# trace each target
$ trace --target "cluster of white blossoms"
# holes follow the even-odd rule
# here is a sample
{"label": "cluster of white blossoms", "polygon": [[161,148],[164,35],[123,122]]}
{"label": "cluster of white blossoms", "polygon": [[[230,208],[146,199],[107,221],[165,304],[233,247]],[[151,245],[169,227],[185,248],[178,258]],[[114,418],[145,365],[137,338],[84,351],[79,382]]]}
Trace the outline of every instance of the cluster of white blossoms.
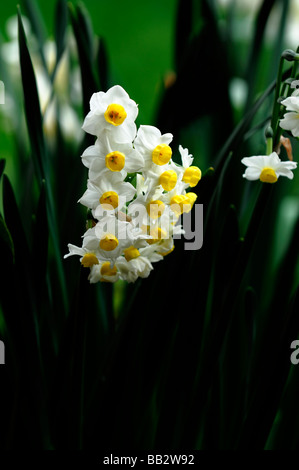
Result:
{"label": "cluster of white blossoms", "polygon": [[82,246],[68,245],[69,253],[64,256],[79,255],[81,264],[90,269],[89,279],[92,284],[99,281],[114,282],[120,279],[133,283],[139,277],[147,277],[153,268],[153,263],[160,261],[174,249],[173,236],[185,233],[179,220],[182,213],[190,211],[197,198],[196,194],[185,190],[196,185],[201,178],[200,168],[192,165],[193,159],[186,148],[179,147],[182,164],[178,165],[172,159],[172,150],[170,146],[173,137],[171,133],[162,134],[155,126],[141,125],[137,131],[135,122],[138,112],[137,104],[131,99],[123,88],[117,85],[104,92],[93,93],[90,102],[90,111],[86,117],[82,126],[85,131],[97,137],[95,144],[87,148],[82,155],[82,162],[88,169],[87,189],[79,201],[90,210],[92,216],[87,230],[84,234]]}

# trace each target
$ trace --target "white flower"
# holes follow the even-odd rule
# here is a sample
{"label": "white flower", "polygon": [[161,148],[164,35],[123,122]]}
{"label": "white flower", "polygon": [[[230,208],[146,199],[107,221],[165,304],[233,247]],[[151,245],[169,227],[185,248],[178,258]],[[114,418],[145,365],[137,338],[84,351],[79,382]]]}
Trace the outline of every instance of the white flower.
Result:
{"label": "white flower", "polygon": [[286,106],[286,110],[288,111],[280,121],[280,127],[285,130],[291,131],[292,135],[295,137],[299,137],[299,96],[290,96],[281,102],[282,105]]}
{"label": "white flower", "polygon": [[87,148],[82,155],[82,161],[85,166],[89,168],[89,178],[92,180],[97,180],[101,175],[103,171],[110,171],[115,173],[120,172],[125,179],[127,172],[131,173],[134,172],[141,171],[144,163],[142,156],[132,147],[132,144],[126,143],[118,143],[106,134],[104,133],[102,137],[97,139],[95,144]]}
{"label": "white flower", "polygon": [[[113,257],[120,255],[123,250],[133,245],[138,248],[144,245],[148,236],[143,232],[141,228],[137,226],[131,221],[109,213],[108,215],[102,217],[100,221],[93,228],[86,232],[86,236],[89,233],[99,241],[100,239],[100,248],[113,255]],[[109,237],[106,237],[107,233],[113,236]],[[105,253],[104,257],[109,257],[107,253]]]}
{"label": "white flower", "polygon": [[96,246],[94,251],[90,251],[90,250],[86,243],[81,248],[68,243],[69,253],[64,256],[64,258],[74,255],[79,255],[82,266],[86,268],[90,268],[90,274],[88,278],[92,284],[101,281],[112,282],[116,282],[119,277],[119,273],[117,273],[117,270],[110,261],[102,260],[98,250]]}
{"label": "white flower", "polygon": [[119,274],[120,274],[115,264],[112,267],[112,265],[108,260],[92,266],[90,270],[90,273],[88,278],[90,282],[90,283],[105,282],[109,282],[113,283],[117,281],[119,278]]}
{"label": "white flower", "polygon": [[[95,212],[97,212],[97,217],[106,210],[121,210],[126,203],[127,202],[132,200],[136,192],[136,190],[132,184],[123,181],[121,175],[108,172],[105,174],[106,178],[102,178],[95,182],[88,180],[87,189],[78,202],[93,210],[93,216],[95,216]],[[101,211],[97,211],[98,206],[100,206]]]}
{"label": "white flower", "polygon": [[159,186],[165,191],[170,191],[176,186],[180,173],[180,167],[178,167],[174,164],[169,163],[162,166],[155,165],[155,168],[151,168],[150,170],[145,173],[146,177],[144,181],[144,187],[147,188],[147,191],[154,193]]}
{"label": "white flower", "polygon": [[[155,220],[161,217],[164,212],[166,208],[164,203],[161,198],[163,190],[161,186],[157,188],[148,188],[145,194],[139,193],[136,199],[131,202],[128,206],[127,210],[129,216],[132,216],[132,219],[138,219],[139,223],[139,226],[146,225],[150,219]],[[154,192],[151,190],[154,189]]]}
{"label": "white flower", "polygon": [[148,258],[139,255],[139,256],[132,260],[128,261],[123,257],[118,258],[116,265],[120,275],[120,278],[128,282],[135,282],[138,277],[145,278],[149,276],[150,272],[153,268],[151,263]]}
{"label": "white flower", "polygon": [[162,166],[166,164],[170,161],[172,155],[172,151],[169,145],[173,138],[172,134],[168,133],[162,135],[159,129],[155,127],[147,125],[140,125],[134,144],[135,147],[144,158],[144,171],[151,169],[156,165]]}
{"label": "white flower", "polygon": [[187,168],[191,166],[193,162],[193,157],[189,152],[187,148],[183,148],[180,144],[179,147],[179,151],[181,156],[182,164],[183,168]]}
{"label": "white flower", "polygon": [[89,229],[84,233],[82,247],[78,247],[71,244],[68,245],[69,253],[63,257],[66,258],[72,255],[77,255],[81,256],[80,261],[83,266],[90,267],[100,261],[115,260],[130,243],[126,236],[126,228],[125,223],[119,223],[115,217],[107,216],[103,218],[101,224],[99,221],[94,227]]}
{"label": "white flower", "polygon": [[145,247],[137,250],[133,247],[131,247],[125,251],[125,256],[118,258],[115,263],[120,275],[120,278],[129,282],[135,282],[138,277],[145,278],[149,276],[150,272],[153,268],[152,263],[157,262],[163,259],[163,255],[156,253],[156,248],[152,245],[148,245]]}
{"label": "white flower", "polygon": [[267,156],[258,156],[246,157],[241,160],[242,163],[247,166],[243,177],[249,180],[257,180],[259,179],[263,182],[272,183],[276,182],[279,176],[285,176],[290,179],[293,179],[294,176],[291,170],[294,170],[297,166],[297,162],[288,161],[282,162],[275,151]]}
{"label": "white flower", "polygon": [[196,166],[192,166],[193,161],[193,157],[189,152],[187,148],[183,148],[180,144],[179,146],[179,151],[181,155],[182,162],[181,181],[185,184],[185,188],[189,187],[195,187],[200,180],[201,178],[201,170]]}
{"label": "white flower", "polygon": [[90,111],[84,121],[82,128],[87,132],[98,137],[105,131],[112,133],[114,138],[117,142],[131,142],[134,140],[136,133],[136,127],[135,122],[138,112],[137,104],[133,101],[122,87],[117,85],[109,89],[106,93],[101,91],[93,94],[90,101]]}

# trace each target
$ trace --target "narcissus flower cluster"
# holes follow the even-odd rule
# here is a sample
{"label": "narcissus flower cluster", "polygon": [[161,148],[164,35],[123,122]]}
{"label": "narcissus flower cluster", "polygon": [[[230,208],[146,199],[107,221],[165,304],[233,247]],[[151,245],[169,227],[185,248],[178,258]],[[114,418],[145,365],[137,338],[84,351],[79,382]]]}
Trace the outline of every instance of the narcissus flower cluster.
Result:
{"label": "narcissus flower cluster", "polygon": [[133,283],[139,277],[147,277],[153,268],[153,263],[160,261],[174,249],[173,235],[182,235],[184,231],[179,219],[182,214],[191,210],[197,198],[195,193],[187,189],[195,187],[201,178],[201,170],[193,164],[193,156],[179,145],[182,165],[175,163],[172,159],[171,144],[173,137],[170,133],[162,134],[155,126],[141,125],[137,131],[135,121],[138,114],[137,104],[131,99],[123,88],[117,85],[104,92],[94,93],[90,101],[90,110],[83,123],[83,129],[96,137],[96,142],[82,153],[82,162],[88,169],[87,189],[78,201],[89,209],[88,227],[83,236],[83,242],[81,247],[69,244],[69,253],[64,256],[79,255],[82,266],[90,268],[89,280],[92,284],[99,281],[114,282],[120,279]]}

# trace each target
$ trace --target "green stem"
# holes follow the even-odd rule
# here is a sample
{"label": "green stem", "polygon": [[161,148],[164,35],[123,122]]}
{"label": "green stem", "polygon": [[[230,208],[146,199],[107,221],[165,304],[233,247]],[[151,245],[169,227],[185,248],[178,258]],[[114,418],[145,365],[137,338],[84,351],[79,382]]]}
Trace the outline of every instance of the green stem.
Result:
{"label": "green stem", "polygon": [[274,101],[273,108],[271,124],[272,130],[273,128],[274,138],[274,146],[276,146],[277,142],[278,119],[279,117],[280,104],[278,101],[280,95],[280,91],[282,79],[283,66],[284,62],[284,58],[285,57],[281,56],[279,66],[276,84]]}
{"label": "green stem", "polygon": [[274,138],[271,137],[267,138],[266,143],[266,154],[269,155],[273,152],[273,139]]}

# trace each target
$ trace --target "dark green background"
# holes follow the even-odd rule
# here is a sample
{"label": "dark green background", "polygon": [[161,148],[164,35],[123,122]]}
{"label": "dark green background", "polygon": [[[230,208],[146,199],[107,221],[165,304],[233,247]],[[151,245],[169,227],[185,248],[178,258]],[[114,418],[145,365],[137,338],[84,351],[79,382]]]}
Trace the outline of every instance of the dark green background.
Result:
{"label": "dark green background", "polygon": [[[144,123],[150,123],[155,106],[157,87],[163,77],[172,67],[172,47],[174,31],[174,22],[177,0],[153,0],[147,1],[131,0],[127,1],[119,0],[110,1],[106,0],[86,0],[84,4],[90,15],[95,34],[105,38],[109,56],[109,61],[112,68],[113,81],[123,86],[134,100],[140,105],[140,120]],[[53,38],[54,25],[53,25],[56,0],[43,1],[31,0],[39,5],[48,32]],[[5,37],[5,23],[8,17],[15,15],[17,2],[10,0],[1,4],[0,28]]]}

